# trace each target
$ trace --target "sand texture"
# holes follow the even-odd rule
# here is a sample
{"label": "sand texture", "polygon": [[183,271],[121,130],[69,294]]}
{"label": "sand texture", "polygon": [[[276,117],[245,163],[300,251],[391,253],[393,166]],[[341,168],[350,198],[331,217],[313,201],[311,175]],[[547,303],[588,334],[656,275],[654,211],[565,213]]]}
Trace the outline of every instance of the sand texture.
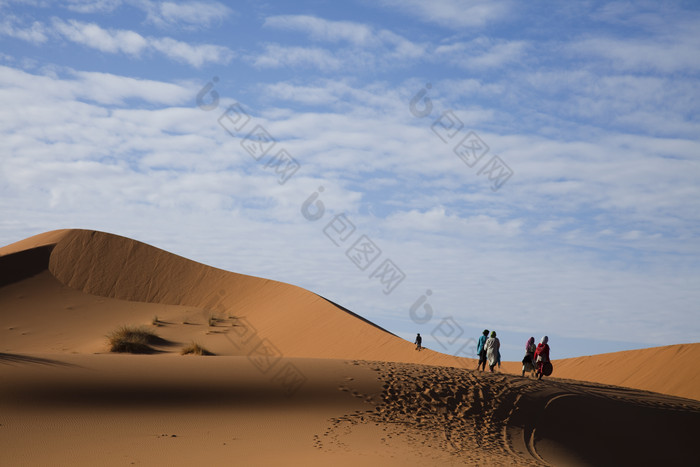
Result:
{"label": "sand texture", "polygon": [[[519,363],[505,361],[501,373],[474,372],[475,362],[427,350],[416,352],[414,346],[352,312],[307,290],[283,283],[212,268],[124,237],[84,230],[63,230],[43,234],[0,248],[0,448],[4,465],[360,465],[620,465],[697,464],[695,446],[700,430],[700,344],[686,344],[555,361],[555,376],[541,381],[520,377]],[[157,335],[146,354],[111,353],[107,336],[121,326],[140,327]],[[183,348],[196,342],[214,356],[180,355]]]}

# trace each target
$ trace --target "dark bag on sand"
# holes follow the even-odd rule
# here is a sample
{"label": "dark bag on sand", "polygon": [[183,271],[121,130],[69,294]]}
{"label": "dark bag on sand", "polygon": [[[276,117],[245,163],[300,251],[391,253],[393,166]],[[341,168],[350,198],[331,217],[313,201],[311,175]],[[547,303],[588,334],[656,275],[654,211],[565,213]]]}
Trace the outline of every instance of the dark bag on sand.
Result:
{"label": "dark bag on sand", "polygon": [[552,374],[553,370],[553,366],[551,362],[544,362],[542,365],[542,372],[545,376],[549,376]]}

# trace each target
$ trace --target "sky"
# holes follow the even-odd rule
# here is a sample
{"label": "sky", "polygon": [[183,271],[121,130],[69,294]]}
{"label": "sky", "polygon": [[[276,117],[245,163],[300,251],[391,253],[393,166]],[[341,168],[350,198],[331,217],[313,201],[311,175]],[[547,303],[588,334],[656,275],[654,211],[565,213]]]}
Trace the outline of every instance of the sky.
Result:
{"label": "sky", "polygon": [[0,245],[59,228],[95,229],[130,237],[211,266],[299,285],[343,306],[412,342],[418,331],[429,349],[470,357],[482,329],[497,330],[504,360],[521,360],[527,337],[549,335],[553,359],[700,340],[700,3],[687,1],[585,2],[546,3],[503,0],[412,0],[180,2],[115,0],[50,2],[0,0]]}

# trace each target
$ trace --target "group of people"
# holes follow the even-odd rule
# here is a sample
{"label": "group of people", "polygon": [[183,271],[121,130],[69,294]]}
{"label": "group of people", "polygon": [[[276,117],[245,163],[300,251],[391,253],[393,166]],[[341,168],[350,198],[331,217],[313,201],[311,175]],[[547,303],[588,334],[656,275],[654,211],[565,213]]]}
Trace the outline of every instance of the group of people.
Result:
{"label": "group of people", "polygon": [[[525,345],[526,353],[522,360],[522,377],[527,372],[541,380],[543,375],[549,376],[552,371],[552,367],[549,354],[548,336],[544,336],[536,347],[534,337],[530,337]],[[494,372],[496,364],[500,369],[501,365],[500,342],[495,331],[491,331],[489,337],[489,330],[485,329],[479,339],[477,346],[477,353],[480,358],[476,369],[484,371],[488,362],[490,372]],[[422,338],[419,332],[415,341],[417,351],[422,350]]]}
{"label": "group of people", "polygon": [[530,337],[526,344],[526,352],[523,358],[522,377],[527,372],[537,377],[537,379],[541,379],[543,375],[550,375],[552,371],[552,367],[549,354],[550,349],[548,343],[548,336],[544,336],[536,347],[534,337]]}
{"label": "group of people", "polygon": [[[523,359],[522,376],[527,372],[541,380],[543,375],[550,375],[552,370],[549,354],[548,336],[544,336],[536,347],[534,337],[530,337],[526,344],[526,353]],[[501,367],[500,342],[495,331],[492,331],[489,337],[489,330],[485,329],[479,339],[477,346],[477,352],[479,359],[477,370],[485,371],[487,362],[491,373],[496,366]]]}
{"label": "group of people", "polygon": [[479,361],[477,369],[485,370],[486,364],[488,362],[490,371],[493,372],[496,365],[500,368],[501,364],[500,347],[500,342],[495,331],[492,331],[489,338],[489,330],[487,329],[483,331],[483,332],[478,341],[477,348],[477,353],[479,356]]}

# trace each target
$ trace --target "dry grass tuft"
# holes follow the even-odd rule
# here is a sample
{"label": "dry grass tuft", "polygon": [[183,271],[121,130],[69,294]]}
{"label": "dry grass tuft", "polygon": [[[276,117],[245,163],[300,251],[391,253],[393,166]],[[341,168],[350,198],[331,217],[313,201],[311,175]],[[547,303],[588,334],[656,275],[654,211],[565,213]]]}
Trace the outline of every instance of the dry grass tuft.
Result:
{"label": "dry grass tuft", "polygon": [[107,336],[110,344],[110,352],[143,354],[153,353],[154,349],[150,346],[164,341],[151,331],[142,327],[122,326]]}
{"label": "dry grass tuft", "polygon": [[214,355],[213,353],[204,348],[198,344],[193,342],[185,347],[181,350],[181,355],[193,354],[194,355],[203,355],[207,356]]}

